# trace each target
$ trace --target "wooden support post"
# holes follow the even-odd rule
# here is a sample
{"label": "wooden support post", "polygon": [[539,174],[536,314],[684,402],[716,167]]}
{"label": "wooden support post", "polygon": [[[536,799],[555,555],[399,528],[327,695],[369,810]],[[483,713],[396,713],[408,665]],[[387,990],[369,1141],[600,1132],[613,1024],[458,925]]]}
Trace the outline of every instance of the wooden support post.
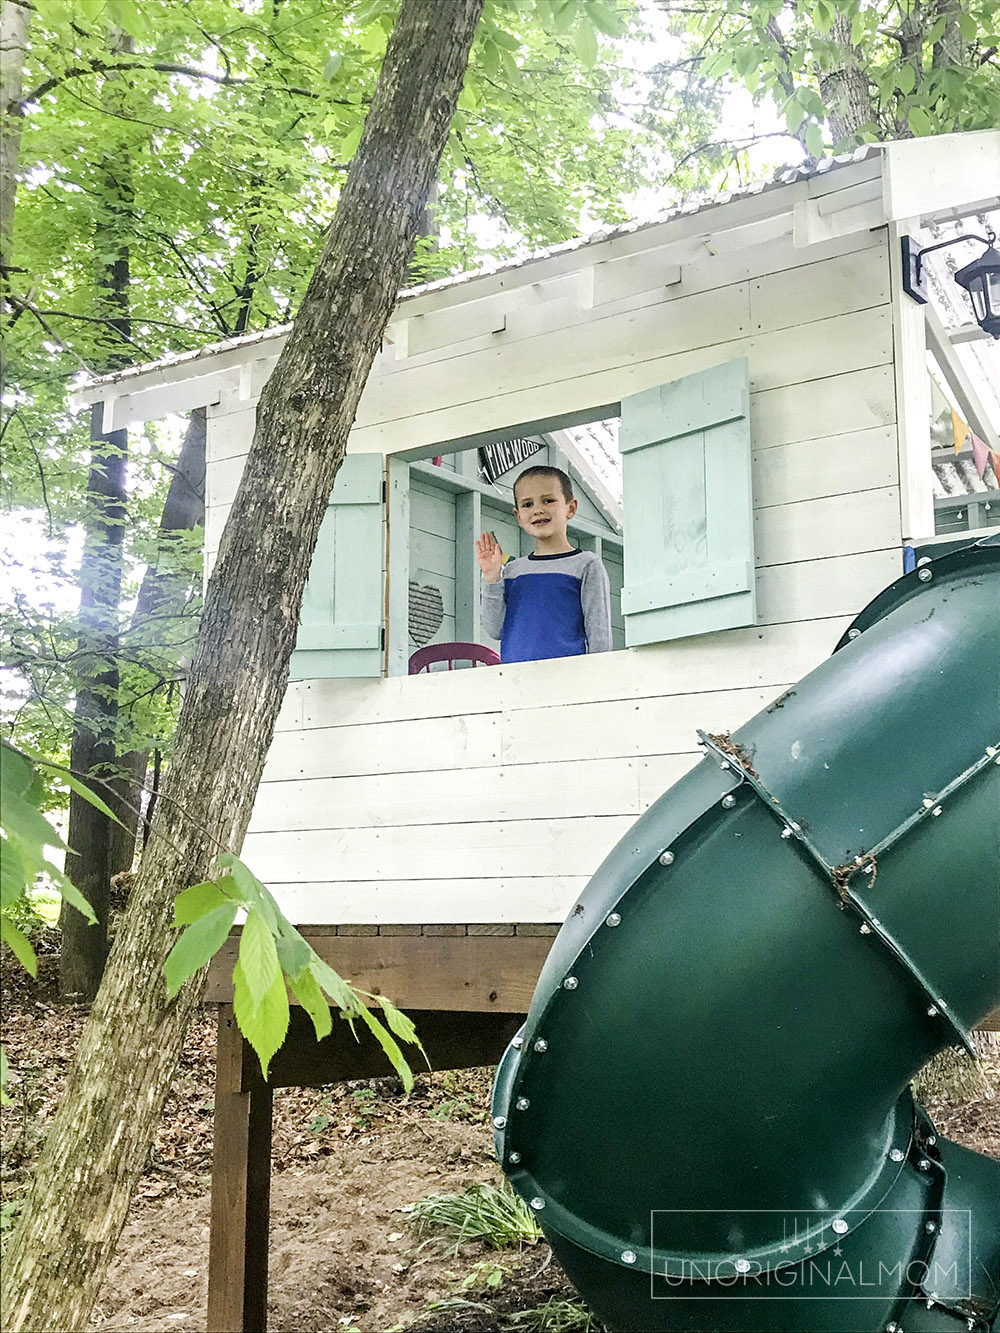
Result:
{"label": "wooden support post", "polygon": [[481,496],[475,491],[457,494],[455,500],[456,532],[455,637],[458,642],[481,642],[480,601],[480,577],[475,555],[474,543],[482,531]]}
{"label": "wooden support post", "polygon": [[245,1057],[246,1045],[236,1025],[231,1004],[221,1004],[218,1011],[217,1064],[215,1098],[207,1329],[211,1333],[265,1333],[267,1320],[267,1276],[272,1115],[272,1091]]}

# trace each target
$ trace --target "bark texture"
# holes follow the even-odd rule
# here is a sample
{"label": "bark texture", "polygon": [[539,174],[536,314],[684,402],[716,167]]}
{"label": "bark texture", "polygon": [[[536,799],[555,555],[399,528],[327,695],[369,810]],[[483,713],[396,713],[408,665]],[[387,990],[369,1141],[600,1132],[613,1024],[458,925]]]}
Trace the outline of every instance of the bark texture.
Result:
{"label": "bark texture", "polygon": [[875,121],[876,115],[870,84],[864,68],[862,50],[851,43],[851,18],[838,12],[830,31],[830,40],[839,49],[840,62],[837,68],[819,76],[820,92],[829,109],[829,124],[832,138],[835,146],[856,133],[862,125]]}
{"label": "bark texture", "polygon": [[4,1264],[3,1306],[8,1330],[79,1330],[85,1326],[121,1230],[135,1183],[141,1172],[202,980],[196,976],[171,1003],[166,1000],[162,968],[174,936],[168,924],[175,892],[207,875],[218,846],[240,849],[285,686],[303,589],[322,518],[365,381],[391,311],[451,121],[483,0],[404,0],[360,144],[315,275],[258,410],[257,431],[208,590],[196,656],[181,716],[172,763],[143,863],[67,1081],[67,1089],[39,1161],[33,1189]]}
{"label": "bark texture", "polygon": [[4,275],[13,262],[11,248],[16,192],[16,179],[23,125],[23,110],[21,104],[23,89],[23,71],[26,57],[30,24],[33,7],[24,0],[0,0],[0,117],[0,267]]}

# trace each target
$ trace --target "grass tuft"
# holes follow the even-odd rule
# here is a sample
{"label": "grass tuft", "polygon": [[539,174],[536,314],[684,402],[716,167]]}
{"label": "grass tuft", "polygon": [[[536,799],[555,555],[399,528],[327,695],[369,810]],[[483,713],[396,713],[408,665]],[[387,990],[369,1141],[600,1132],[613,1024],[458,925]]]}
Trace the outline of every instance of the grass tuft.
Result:
{"label": "grass tuft", "polygon": [[604,1326],[587,1310],[579,1303],[564,1299],[552,1297],[545,1304],[510,1315],[505,1326],[516,1333],[604,1333]]}
{"label": "grass tuft", "polygon": [[455,1254],[465,1241],[476,1239],[496,1250],[537,1242],[543,1235],[533,1215],[525,1203],[505,1183],[499,1186],[482,1183],[471,1186],[460,1194],[441,1194],[429,1196],[408,1208],[408,1225],[424,1245],[438,1243]]}

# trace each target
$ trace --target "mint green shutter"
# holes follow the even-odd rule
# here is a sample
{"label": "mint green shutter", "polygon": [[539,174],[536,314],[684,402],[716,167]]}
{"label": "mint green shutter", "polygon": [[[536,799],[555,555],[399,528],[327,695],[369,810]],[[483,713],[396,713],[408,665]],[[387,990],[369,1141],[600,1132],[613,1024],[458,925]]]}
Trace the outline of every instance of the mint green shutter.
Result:
{"label": "mint green shutter", "polygon": [[749,378],[747,361],[742,358],[623,399],[619,446],[622,454],[625,523],[623,609],[628,647],[756,623],[749,416]]}
{"label": "mint green shutter", "polygon": [[299,629],[290,673],[293,680],[333,677],[378,676],[382,674],[384,515],[383,486],[385,459],[379,454],[346,455],[338,474],[327,511],[323,520],[303,600]]}

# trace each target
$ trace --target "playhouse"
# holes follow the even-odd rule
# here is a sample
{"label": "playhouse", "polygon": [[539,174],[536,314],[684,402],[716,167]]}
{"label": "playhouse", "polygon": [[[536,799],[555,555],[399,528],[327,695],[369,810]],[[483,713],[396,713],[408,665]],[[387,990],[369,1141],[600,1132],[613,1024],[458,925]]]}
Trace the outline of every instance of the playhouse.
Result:
{"label": "playhouse", "polygon": [[[370,377],[313,562],[289,688],[243,854],[296,922],[334,926],[505,925],[560,922],[592,872],[638,814],[697,758],[695,727],[734,728],[827,655],[849,617],[903,570],[904,547],[1000,521],[998,481],[988,468],[981,481],[934,429],[947,406],[1000,454],[1000,348],[979,331],[947,272],[973,253],[968,245],[931,256],[932,302],[919,306],[901,290],[900,236],[924,243],[984,227],[975,217],[1000,203],[1000,131],[872,146],[852,158],[505,266],[404,292]],[[510,510],[511,481],[527,458],[568,464],[581,504],[571,537],[602,555],[612,580],[616,652],[578,659],[407,675],[408,659],[421,644],[482,642],[473,537],[488,528],[513,555],[521,537]],[[107,428],[207,405],[207,558],[212,561],[253,433],[255,403],[286,337],[280,328],[108,378],[86,389],[81,401],[103,401]]]}
{"label": "playhouse", "polygon": [[[983,451],[1000,458],[1000,348],[980,331],[950,274],[973,255],[967,243],[928,257],[926,305],[903,291],[902,237],[924,246],[996,225],[1000,208],[1000,131],[873,145],[849,157],[499,267],[403,292],[367,385],[314,557],[289,685],[242,855],[312,941],[343,973],[415,1011],[437,1066],[495,1060],[525,1012],[552,937],[601,861],[659,795],[699,760],[697,730],[733,731],[824,660],[860,609],[932,546],[1000,524],[1000,483]],[[413,654],[435,643],[494,645],[482,634],[473,538],[487,528],[515,556],[522,540],[510,510],[512,480],[529,459],[567,467],[581,504],[569,536],[602,556],[612,580],[614,651],[590,656],[504,666],[453,662],[411,675]],[[371,1073],[375,1068],[336,1037],[327,1059],[297,1021],[265,1087],[233,1025],[225,957],[210,975],[208,996],[222,1005],[209,1328],[264,1328],[270,1087]],[[288,332],[277,328],[108,377],[83,389],[80,402],[103,402],[105,429],[207,407],[206,556],[211,565],[252,438],[256,403]]]}

